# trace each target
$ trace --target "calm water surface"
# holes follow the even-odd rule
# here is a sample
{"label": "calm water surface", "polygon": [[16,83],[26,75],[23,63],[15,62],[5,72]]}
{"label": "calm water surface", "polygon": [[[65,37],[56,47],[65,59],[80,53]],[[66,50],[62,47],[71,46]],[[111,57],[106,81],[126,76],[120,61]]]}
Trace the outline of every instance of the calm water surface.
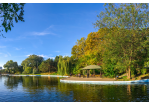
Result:
{"label": "calm water surface", "polygon": [[56,77],[18,77],[0,76],[0,102],[76,102],[74,101],[81,102],[101,102],[99,101],[106,102],[126,102],[135,101],[148,102],[149,100],[149,84],[143,84],[123,85],[102,85],[76,84],[64,83],[60,83],[60,78]]}

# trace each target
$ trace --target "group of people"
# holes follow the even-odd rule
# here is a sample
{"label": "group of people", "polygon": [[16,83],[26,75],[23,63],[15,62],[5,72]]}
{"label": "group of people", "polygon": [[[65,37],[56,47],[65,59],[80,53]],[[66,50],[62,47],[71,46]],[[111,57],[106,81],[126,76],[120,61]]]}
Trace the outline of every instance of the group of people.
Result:
{"label": "group of people", "polygon": [[[80,73],[75,75],[78,77],[81,77],[81,74]],[[72,73],[70,73],[70,76],[72,76]]]}

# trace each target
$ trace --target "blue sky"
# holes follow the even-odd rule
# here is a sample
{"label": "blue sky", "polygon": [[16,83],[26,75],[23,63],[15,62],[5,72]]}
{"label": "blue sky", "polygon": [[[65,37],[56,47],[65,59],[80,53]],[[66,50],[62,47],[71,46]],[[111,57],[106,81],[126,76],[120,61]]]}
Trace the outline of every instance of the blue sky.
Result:
{"label": "blue sky", "polygon": [[38,55],[43,56],[45,60],[49,58],[53,58],[57,55],[67,56],[71,56],[71,49],[75,44],[76,41],[82,37],[86,38],[89,33],[97,31],[94,27],[93,23],[95,23],[97,19],[97,16],[104,8],[103,4],[99,3],[82,3],[78,4],[74,3],[58,3],[54,4],[50,3],[27,3],[24,8],[25,12],[24,13],[24,18],[25,22],[23,22],[19,21],[18,23],[14,23],[14,26],[11,31],[7,32],[8,33],[3,33],[6,38],[0,37],[0,66],[2,66],[9,60],[17,61],[19,65],[20,65],[22,61],[26,59],[29,55],[34,54]]}

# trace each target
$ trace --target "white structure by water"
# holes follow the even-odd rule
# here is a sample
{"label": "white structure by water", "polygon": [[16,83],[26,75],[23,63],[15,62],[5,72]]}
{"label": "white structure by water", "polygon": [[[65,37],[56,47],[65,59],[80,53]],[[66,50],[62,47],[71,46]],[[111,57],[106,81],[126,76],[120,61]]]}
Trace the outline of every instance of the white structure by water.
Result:
{"label": "white structure by water", "polygon": [[69,83],[81,83],[85,84],[83,83],[88,84],[131,84],[144,83],[149,83],[149,79],[138,80],[130,81],[82,81],[70,80],[66,80],[60,79],[60,82]]}

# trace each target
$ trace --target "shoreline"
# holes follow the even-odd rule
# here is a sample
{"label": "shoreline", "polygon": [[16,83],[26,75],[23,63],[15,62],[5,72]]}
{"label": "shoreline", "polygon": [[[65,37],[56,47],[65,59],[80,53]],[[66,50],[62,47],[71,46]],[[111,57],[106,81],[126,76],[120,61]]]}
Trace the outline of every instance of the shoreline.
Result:
{"label": "shoreline", "polygon": [[0,75],[11,76],[45,76],[58,77],[70,77],[68,76],[55,75],[19,75],[7,74],[2,74]]}
{"label": "shoreline", "polygon": [[47,76],[54,77],[66,77],[61,79],[60,78],[60,82],[65,83],[76,83],[91,84],[132,84],[145,83],[149,83],[149,79],[136,80],[130,81],[117,81],[116,79],[106,78],[101,78],[97,77],[93,78],[84,78],[80,77],[82,78],[76,77],[65,76],[57,75],[20,75],[6,74],[1,74],[2,77],[2,75],[9,76],[36,76],[40,77],[38,76],[45,77],[49,77]]}

